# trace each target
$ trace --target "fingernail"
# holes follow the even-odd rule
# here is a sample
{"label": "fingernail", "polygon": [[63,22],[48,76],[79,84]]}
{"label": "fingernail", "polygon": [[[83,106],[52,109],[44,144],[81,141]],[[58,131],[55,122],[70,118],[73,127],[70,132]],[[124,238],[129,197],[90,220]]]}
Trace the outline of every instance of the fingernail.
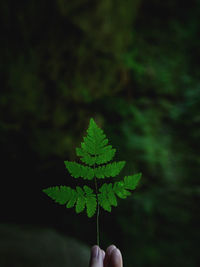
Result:
{"label": "fingernail", "polygon": [[121,256],[121,253],[119,249],[116,249],[116,254],[120,256]]}
{"label": "fingernail", "polygon": [[98,256],[99,250],[98,245],[97,247],[96,245],[92,247],[92,251],[91,252],[92,258],[97,258]]}
{"label": "fingernail", "polygon": [[114,249],[116,249],[116,246],[114,245],[110,245],[107,249],[107,251],[106,249],[107,254],[111,254]]}

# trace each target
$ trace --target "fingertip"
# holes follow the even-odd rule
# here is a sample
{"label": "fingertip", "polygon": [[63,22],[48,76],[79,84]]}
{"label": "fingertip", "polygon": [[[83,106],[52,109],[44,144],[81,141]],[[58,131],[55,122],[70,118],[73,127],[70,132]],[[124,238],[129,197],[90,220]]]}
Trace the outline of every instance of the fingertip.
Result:
{"label": "fingertip", "polygon": [[110,261],[111,257],[112,251],[116,249],[116,246],[112,244],[112,245],[109,246],[106,250],[104,261],[104,264],[106,267],[109,266]]}
{"label": "fingertip", "polygon": [[113,244],[111,245],[106,249],[106,253],[110,253],[112,250],[116,248],[117,247]]}
{"label": "fingertip", "polygon": [[105,251],[101,249],[103,259],[104,261],[105,255]]}
{"label": "fingertip", "polygon": [[112,251],[110,258],[110,262],[114,265],[112,266],[117,266],[122,267],[123,265],[122,255],[119,249],[115,248],[117,249],[112,250]]}
{"label": "fingertip", "polygon": [[99,246],[98,245],[94,245],[91,249],[91,258],[97,258],[99,253]]}
{"label": "fingertip", "polygon": [[98,245],[94,245],[91,249],[91,254],[89,264],[90,267],[103,267],[103,253],[102,251]]}

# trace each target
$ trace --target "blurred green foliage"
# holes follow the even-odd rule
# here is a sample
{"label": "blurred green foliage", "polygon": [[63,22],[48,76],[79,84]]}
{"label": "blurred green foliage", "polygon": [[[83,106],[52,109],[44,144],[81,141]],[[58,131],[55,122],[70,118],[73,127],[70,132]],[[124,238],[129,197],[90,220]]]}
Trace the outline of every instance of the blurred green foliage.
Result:
{"label": "blurred green foliage", "polygon": [[[87,127],[89,118],[93,117],[111,140],[111,144],[121,152],[116,157],[126,159],[127,163],[123,173],[142,171],[143,179],[139,189],[127,203],[120,203],[119,209],[115,210],[110,218],[102,213],[102,245],[105,247],[111,243],[115,243],[121,248],[126,266],[197,266],[199,237],[197,204],[200,193],[199,176],[200,152],[200,83],[199,79],[200,69],[198,56],[200,52],[199,25],[200,0],[192,0],[184,4],[179,0],[160,1],[156,0],[146,1],[134,1],[128,0],[124,2],[111,0],[97,1],[75,0],[71,2],[62,0],[52,1],[19,1],[3,0],[0,4],[2,39],[0,46],[1,55],[0,142],[3,156],[8,162],[25,161],[27,156],[22,148],[24,143],[29,155],[35,154],[38,160],[33,167],[47,180],[39,183],[47,183],[49,179],[45,173],[50,173],[55,163],[51,158],[56,158],[61,162],[75,159],[74,148],[80,144],[83,129]],[[91,226],[82,233],[81,220],[69,226],[72,234],[89,242],[85,237],[91,235]],[[68,219],[64,218],[63,223],[68,225]]]}

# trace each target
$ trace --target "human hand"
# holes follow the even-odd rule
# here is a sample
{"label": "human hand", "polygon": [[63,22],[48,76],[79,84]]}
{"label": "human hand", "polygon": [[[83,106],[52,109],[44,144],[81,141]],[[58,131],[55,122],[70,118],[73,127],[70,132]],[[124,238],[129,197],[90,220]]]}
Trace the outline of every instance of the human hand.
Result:
{"label": "human hand", "polygon": [[115,247],[117,246],[112,245],[107,248],[106,252],[105,254],[104,250],[100,249],[99,246],[96,245],[92,247],[91,251],[91,255],[90,260],[89,267],[123,267],[122,255],[121,254],[120,250]]}

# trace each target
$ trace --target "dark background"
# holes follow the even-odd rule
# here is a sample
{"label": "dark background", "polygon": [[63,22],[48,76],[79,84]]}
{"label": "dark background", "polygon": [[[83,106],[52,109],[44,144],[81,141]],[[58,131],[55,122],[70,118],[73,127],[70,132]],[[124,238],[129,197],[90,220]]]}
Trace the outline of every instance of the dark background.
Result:
{"label": "dark background", "polygon": [[166,1],[118,0],[74,0],[22,1],[0,0],[1,53],[0,70],[1,79],[0,112],[1,184],[1,222],[44,226],[54,228],[63,233],[76,238],[92,247],[96,242],[96,218],[88,219],[85,212],[77,216],[74,210],[55,204],[42,192],[43,188],[58,185],[76,186],[79,181],[72,178],[65,169],[64,160],[77,160],[74,148],[79,147],[89,123],[89,119],[93,117],[98,125],[103,129],[111,145],[118,150],[114,160],[123,160],[127,162],[119,177],[138,172],[143,174],[140,184],[131,197],[118,201],[118,207],[112,209],[111,213],[101,210],[100,215],[100,244],[103,249],[114,242],[122,252],[125,266],[198,266],[199,248],[199,204],[200,186],[199,182],[200,148],[200,21],[200,0],[193,1],[170,0]]}

